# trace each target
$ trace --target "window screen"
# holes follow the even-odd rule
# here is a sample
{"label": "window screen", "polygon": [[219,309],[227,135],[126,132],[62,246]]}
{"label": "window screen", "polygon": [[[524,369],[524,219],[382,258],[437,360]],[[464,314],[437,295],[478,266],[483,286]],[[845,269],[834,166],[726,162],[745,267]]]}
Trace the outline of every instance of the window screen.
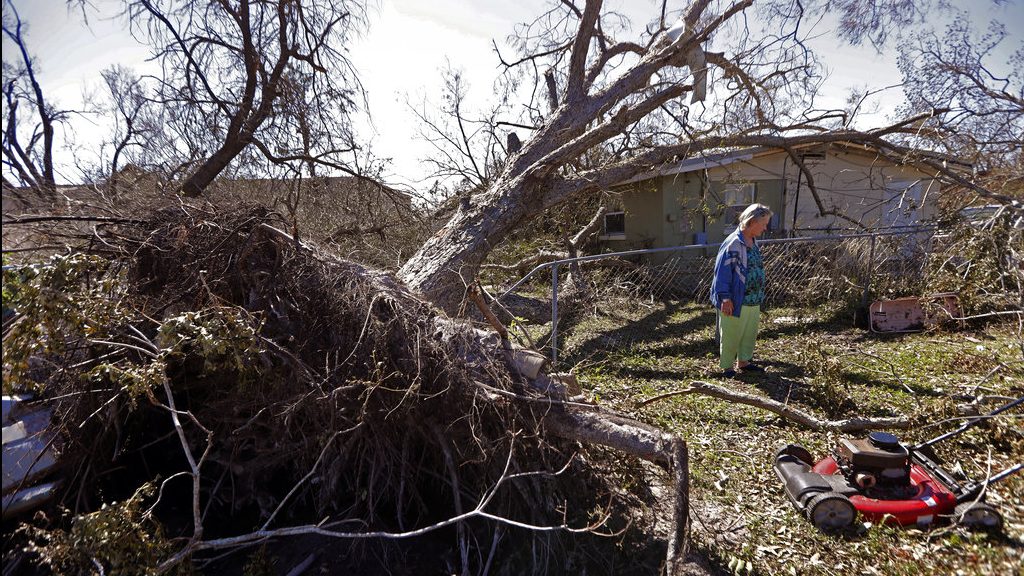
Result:
{"label": "window screen", "polygon": [[604,219],[604,233],[607,235],[612,235],[616,234],[623,235],[625,234],[625,225],[624,212],[614,212],[605,214]]}

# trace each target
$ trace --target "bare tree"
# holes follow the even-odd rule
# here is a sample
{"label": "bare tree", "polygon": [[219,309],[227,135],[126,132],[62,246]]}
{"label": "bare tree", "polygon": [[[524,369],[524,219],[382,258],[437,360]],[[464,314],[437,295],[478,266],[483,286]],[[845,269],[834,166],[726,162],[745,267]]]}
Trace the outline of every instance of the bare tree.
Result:
{"label": "bare tree", "polygon": [[433,148],[433,155],[424,159],[425,163],[432,168],[429,177],[458,181],[457,187],[465,190],[485,187],[494,179],[501,167],[501,163],[508,153],[507,147],[503,148],[499,132],[500,126],[498,118],[505,108],[504,103],[499,100],[490,111],[478,112],[467,110],[467,94],[470,86],[462,71],[449,66],[441,74],[442,87],[441,102],[434,112],[434,104],[426,99],[414,106],[409,102],[409,107],[420,122],[420,137]]}
{"label": "bare tree", "polygon": [[107,112],[111,115],[113,124],[110,143],[110,154],[105,172],[111,186],[116,185],[119,171],[126,163],[131,161],[133,149],[146,149],[148,139],[152,136],[155,127],[152,122],[147,122],[151,107],[140,78],[129,69],[120,65],[114,65],[104,70],[101,75],[109,96],[109,106]]}
{"label": "bare tree", "polygon": [[[537,127],[487,187],[473,193],[462,209],[401,268],[400,277],[431,300],[452,312],[492,247],[523,222],[546,209],[607,188],[662,165],[717,150],[743,146],[770,146],[790,150],[805,143],[847,141],[867,143],[899,155],[910,151],[884,139],[938,112],[931,111],[867,133],[846,128],[842,111],[820,111],[814,104],[814,93],[821,79],[814,57],[804,46],[799,26],[806,15],[801,2],[767,2],[759,16],[765,27],[756,30],[748,16],[754,0],[719,3],[696,0],[680,13],[669,12],[667,1],[637,42],[616,38],[629,30],[622,16],[605,9],[601,0],[563,1],[517,32],[519,59],[501,59],[513,81],[535,86],[524,104],[525,124]],[[889,17],[860,22],[862,39],[894,22]],[[838,215],[821,201],[812,186],[811,191],[821,213]],[[939,172],[954,174],[937,162]]]}
{"label": "bare tree", "polygon": [[[357,1],[281,0],[270,2],[216,2],[131,0],[125,3],[133,34],[154,46],[154,56],[162,65],[162,75],[157,79],[156,98],[177,125],[175,143],[187,176],[180,186],[185,195],[197,196],[251,145],[269,162],[278,163],[320,164],[355,175],[359,167],[344,155],[358,150],[345,127],[362,91],[345,51],[346,42],[364,25],[363,3]],[[308,113],[296,130],[297,116],[286,113],[299,99]],[[296,146],[296,133],[313,147]],[[192,139],[204,134],[197,146]]]}
{"label": "bare tree", "polygon": [[881,48],[893,32],[922,22],[931,10],[943,7],[944,2],[927,0],[829,0],[811,6],[817,14],[836,13],[839,19],[837,31],[839,37],[853,44],[859,44],[866,40],[870,41],[875,47]]}
{"label": "bare tree", "polygon": [[[16,60],[7,60],[9,53],[5,50],[3,64],[3,102],[5,122],[2,140],[2,161],[6,172],[16,178],[19,184],[35,189],[50,197],[54,194],[56,183],[53,158],[55,128],[67,119],[69,112],[57,109],[45,96],[38,80],[35,62],[28,49],[25,37],[25,26],[13,4],[8,0],[4,3],[2,31],[4,37],[12,43],[17,55]],[[5,185],[14,187],[5,174],[4,181]]]}
{"label": "bare tree", "polygon": [[1006,25],[993,21],[982,35],[972,29],[967,14],[960,14],[946,29],[941,37],[933,31],[925,31],[901,46],[899,64],[904,77],[907,104],[903,112],[910,116],[923,111],[943,109],[946,113],[935,116],[915,127],[908,135],[909,140],[922,146],[955,155],[972,164],[980,171],[1004,168],[1018,162],[1024,140],[1024,43],[1019,44],[1006,63],[996,61],[996,50],[1007,41]]}

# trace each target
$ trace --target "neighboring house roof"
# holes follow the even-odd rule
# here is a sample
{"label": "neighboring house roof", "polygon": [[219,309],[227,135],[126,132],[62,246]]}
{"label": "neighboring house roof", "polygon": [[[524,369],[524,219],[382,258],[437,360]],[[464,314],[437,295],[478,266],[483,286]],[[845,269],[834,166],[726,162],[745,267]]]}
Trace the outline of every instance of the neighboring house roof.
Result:
{"label": "neighboring house roof", "polygon": [[213,194],[222,193],[261,202],[271,202],[283,200],[283,194],[299,194],[299,199],[350,212],[362,212],[368,203],[376,207],[384,207],[403,212],[412,210],[412,198],[410,194],[380,184],[371,180],[349,176],[291,179],[250,179],[244,178],[215,180],[209,188]]}
{"label": "neighboring house roof", "polygon": [[[786,151],[777,147],[759,146],[705,154],[700,156],[685,159],[673,165],[669,164],[660,169],[638,174],[620,184],[630,184],[658,177],[675,175],[724,166],[738,162],[753,160],[756,157],[782,153]],[[820,144],[816,143],[793,146],[795,150],[819,149],[825,146],[831,146],[840,147],[848,151],[864,154],[878,154],[878,149],[872,146],[850,142],[833,142],[826,144]],[[939,153],[922,150],[914,150],[915,154],[932,159],[954,164],[965,169],[970,169],[972,165],[956,159],[947,157]]]}
{"label": "neighboring house roof", "polygon": [[213,194],[223,193],[227,197],[242,201],[251,201],[280,210],[286,210],[291,202],[301,227],[317,232],[313,236],[332,241],[344,236],[380,233],[418,218],[411,195],[365,179],[347,176],[293,180],[253,179],[219,180],[210,187]]}
{"label": "neighboring house roof", "polygon": [[[215,201],[218,197],[262,203],[271,207],[297,192],[301,203],[319,204],[321,209],[328,208],[359,215],[372,207],[374,212],[386,209],[403,214],[415,211],[410,194],[360,178],[346,176],[297,179],[231,178],[217,178],[209,187],[210,199]],[[161,199],[169,200],[175,196],[167,192],[165,179],[154,173],[130,164],[118,171],[109,182],[69,185],[58,185],[52,198],[43,197],[38,190],[26,187],[3,187],[3,211],[10,214],[15,211],[52,210],[54,200],[65,210],[77,207],[101,207],[112,202],[122,208],[134,201],[149,207],[159,207]]]}

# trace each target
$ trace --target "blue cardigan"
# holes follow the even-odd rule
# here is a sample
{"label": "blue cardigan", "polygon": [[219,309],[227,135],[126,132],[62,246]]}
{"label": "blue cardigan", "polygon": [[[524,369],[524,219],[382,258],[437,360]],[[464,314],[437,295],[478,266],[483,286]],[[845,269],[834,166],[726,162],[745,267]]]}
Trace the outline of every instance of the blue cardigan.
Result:
{"label": "blue cardigan", "polygon": [[738,227],[735,232],[729,235],[721,245],[716,259],[713,278],[710,293],[711,301],[716,308],[721,309],[722,302],[728,298],[733,302],[733,316],[739,317],[743,306],[747,268],[747,256],[748,248],[741,235],[741,231]]}

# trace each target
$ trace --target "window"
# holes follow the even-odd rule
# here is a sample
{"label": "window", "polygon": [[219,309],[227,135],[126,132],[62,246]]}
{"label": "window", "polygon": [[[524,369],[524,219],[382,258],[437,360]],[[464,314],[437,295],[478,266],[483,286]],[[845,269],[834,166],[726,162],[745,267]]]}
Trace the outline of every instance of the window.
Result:
{"label": "window", "polygon": [[604,215],[604,232],[603,236],[606,238],[625,238],[625,213],[621,211],[617,212],[609,212]]}
{"label": "window", "polygon": [[825,152],[821,151],[815,152],[807,152],[800,154],[800,158],[806,167],[815,166],[823,163],[826,157]]}
{"label": "window", "polygon": [[743,184],[726,184],[723,193],[723,203],[725,204],[724,227],[726,234],[730,233],[737,227],[739,215],[755,200],[756,187],[754,183],[745,183]]}
{"label": "window", "polygon": [[[780,229],[781,221],[781,214],[772,206],[778,202],[778,193],[774,182],[765,182],[766,187],[762,188],[760,183],[756,182],[738,183],[722,182],[718,184],[719,188],[722,213],[721,220],[723,236],[733,232],[737,227],[740,214],[751,204],[756,202],[768,205],[773,208],[773,215],[766,230],[769,236]],[[775,203],[771,199],[775,197]]]}

